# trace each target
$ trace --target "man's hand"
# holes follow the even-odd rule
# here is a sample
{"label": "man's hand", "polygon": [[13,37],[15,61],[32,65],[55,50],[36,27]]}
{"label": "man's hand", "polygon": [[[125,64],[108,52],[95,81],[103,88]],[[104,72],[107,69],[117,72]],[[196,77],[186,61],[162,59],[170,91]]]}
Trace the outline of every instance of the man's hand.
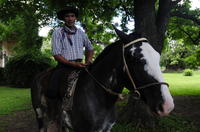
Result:
{"label": "man's hand", "polygon": [[73,61],[72,66],[77,68],[81,68],[81,69],[86,67],[86,65],[82,63],[78,62],[74,62]]}
{"label": "man's hand", "polygon": [[55,60],[56,60],[61,63],[72,66],[78,68],[82,69],[86,67],[86,65],[82,63],[78,62],[71,62],[65,59],[63,56],[59,55],[56,55],[54,56]]}
{"label": "man's hand", "polygon": [[84,65],[88,66],[92,64],[93,63],[89,61]]}

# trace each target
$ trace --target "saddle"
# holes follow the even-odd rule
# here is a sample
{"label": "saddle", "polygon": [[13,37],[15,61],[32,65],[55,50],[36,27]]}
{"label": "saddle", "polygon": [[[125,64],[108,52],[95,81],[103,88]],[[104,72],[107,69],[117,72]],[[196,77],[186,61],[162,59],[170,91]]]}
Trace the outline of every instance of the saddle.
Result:
{"label": "saddle", "polygon": [[[49,68],[51,69],[47,69],[45,72],[41,73],[43,74],[41,82],[42,84],[43,90],[42,90],[44,94],[47,98],[54,99],[60,99],[64,102],[61,104],[63,104],[62,108],[67,111],[71,110],[72,109],[73,101],[73,97],[76,85],[80,71],[81,70],[76,70],[76,69],[71,71],[63,69],[62,71],[62,69],[59,71],[60,73],[58,78],[56,77],[57,80],[53,80],[52,78],[55,71],[56,72],[57,69],[55,68]],[[51,82],[53,81],[57,81],[56,84],[61,84],[57,86],[59,87],[55,87],[52,92],[52,89],[49,89],[53,87],[52,84],[56,82]],[[55,94],[53,98],[51,95],[52,93]]]}

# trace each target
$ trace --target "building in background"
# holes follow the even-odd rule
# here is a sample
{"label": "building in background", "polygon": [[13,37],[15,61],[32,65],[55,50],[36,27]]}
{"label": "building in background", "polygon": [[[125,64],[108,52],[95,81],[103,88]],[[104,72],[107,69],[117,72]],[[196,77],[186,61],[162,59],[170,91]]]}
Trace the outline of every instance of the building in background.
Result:
{"label": "building in background", "polygon": [[0,67],[5,67],[5,65],[8,60],[12,55],[12,50],[13,46],[17,43],[15,42],[17,41],[11,40],[7,41],[0,41]]}

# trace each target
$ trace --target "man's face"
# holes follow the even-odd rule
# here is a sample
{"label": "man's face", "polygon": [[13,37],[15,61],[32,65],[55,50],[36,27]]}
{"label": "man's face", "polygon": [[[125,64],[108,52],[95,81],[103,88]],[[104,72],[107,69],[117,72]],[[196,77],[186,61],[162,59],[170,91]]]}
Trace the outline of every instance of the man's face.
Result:
{"label": "man's face", "polygon": [[65,24],[70,27],[74,26],[76,19],[77,19],[74,13],[66,13],[64,17]]}

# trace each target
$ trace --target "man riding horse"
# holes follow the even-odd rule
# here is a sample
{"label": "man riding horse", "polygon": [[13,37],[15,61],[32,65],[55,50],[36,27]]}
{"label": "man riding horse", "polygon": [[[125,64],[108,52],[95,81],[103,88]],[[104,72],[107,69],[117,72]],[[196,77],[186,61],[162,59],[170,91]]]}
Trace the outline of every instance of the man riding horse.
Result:
{"label": "man riding horse", "polygon": [[53,53],[54,57],[58,62],[58,66],[51,72],[44,72],[40,74],[34,79],[31,91],[32,104],[35,112],[40,132],[68,132],[68,129],[72,129],[76,132],[110,132],[116,120],[116,116],[115,105],[124,87],[135,93],[138,93],[138,97],[148,105],[152,112],[160,116],[168,115],[174,109],[174,103],[167,84],[164,81],[159,63],[160,59],[160,55],[150,44],[146,38],[144,38],[139,34],[133,33],[128,35],[119,30],[115,29],[116,32],[120,39],[106,47],[100,55],[95,60],[89,68],[86,68],[80,72],[76,85],[71,88],[76,87],[73,97],[73,102],[71,110],[66,110],[63,106],[68,103],[64,98],[67,92],[62,91],[62,87],[66,88],[67,85],[62,85],[70,78],[73,73],[76,75],[78,67],[79,69],[85,68],[85,64],[81,63],[83,56],[83,48],[85,45],[86,51],[86,64],[90,63],[92,59],[93,50],[90,42],[84,32],[74,26],[75,21],[78,15],[77,9],[73,8],[67,8],[57,13],[59,19],[65,21],[65,26],[59,28],[54,31],[52,41]]}
{"label": "man riding horse", "polygon": [[[47,95],[47,97],[52,98],[56,98],[60,96],[59,92],[61,87],[60,80],[62,80],[63,74],[65,74],[65,79],[69,77],[67,76],[72,73],[72,71],[83,68],[87,65],[91,63],[93,54],[93,48],[86,34],[80,29],[75,26],[75,23],[77,19],[78,15],[78,9],[73,7],[67,7],[57,12],[57,16],[59,20],[61,20],[65,22],[64,26],[62,26],[58,28],[53,32],[52,39],[52,51],[54,59],[58,62],[58,64],[52,75],[51,80],[52,84],[48,90]],[[83,56],[84,52],[83,49],[85,46],[85,64],[82,63]]]}

